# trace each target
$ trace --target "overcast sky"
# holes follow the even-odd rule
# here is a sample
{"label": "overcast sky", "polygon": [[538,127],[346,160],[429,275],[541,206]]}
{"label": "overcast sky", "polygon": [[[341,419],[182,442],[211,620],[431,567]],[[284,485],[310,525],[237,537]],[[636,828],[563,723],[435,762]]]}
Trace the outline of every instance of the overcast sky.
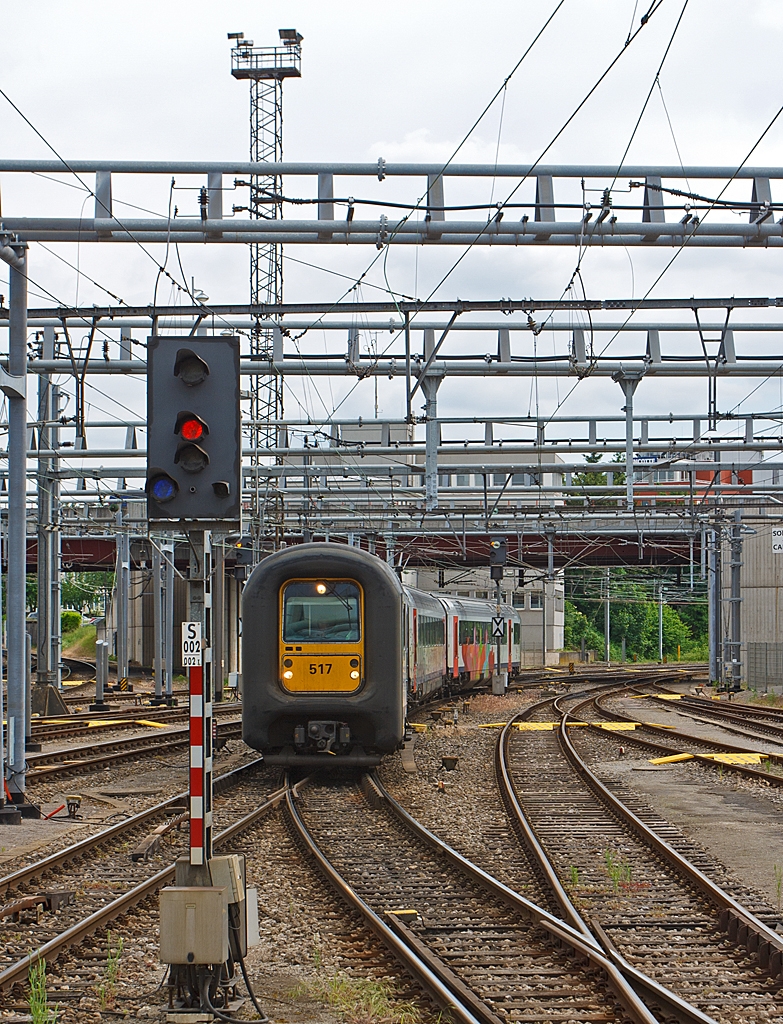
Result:
{"label": "overcast sky", "polygon": [[[303,34],[302,80],[285,83],[285,159],[292,161],[439,161],[450,157],[557,2],[406,0],[384,5],[353,2],[251,2],[40,0],[14,4],[2,0],[3,54],[0,86],[58,152],[68,159],[242,160],[248,153],[248,86],[231,78],[227,31],[243,31],[259,45],[276,44],[279,27],[295,27]],[[783,101],[783,4],[769,0],[691,0],[629,152],[629,163],[674,164],[690,165],[739,166]],[[460,149],[460,161],[530,162],[538,156],[636,27],[651,0],[567,0],[500,98]],[[547,162],[617,164],[621,158],[683,6],[683,0],[666,0],[546,158]],[[444,298],[557,297],[573,273],[577,252],[569,248],[475,248],[436,294]],[[685,252],[652,293],[657,296],[782,295],[781,251],[695,250]],[[446,382],[439,396],[443,415],[551,413],[574,385],[564,382]],[[151,303],[156,265],[134,245],[61,245],[50,247],[128,303]],[[646,293],[672,252],[615,249],[588,253],[582,271],[588,298],[638,296]],[[248,258],[245,246],[183,246],[183,270],[216,303],[248,300]],[[78,216],[86,196],[66,173],[55,183],[27,175],[2,174],[2,214]],[[389,252],[385,269],[392,288],[424,298],[460,254],[455,248],[407,247]],[[107,295],[34,243],[30,251],[30,276],[64,303],[106,303]],[[638,412],[706,413],[707,384],[647,380],[636,393]],[[349,281],[287,261],[284,292],[287,300],[335,300]],[[0,96],[0,149],[4,158],[49,158],[52,153]],[[376,255],[374,249],[288,246],[286,256],[357,277]],[[314,387],[294,384],[286,412],[324,416],[355,382],[337,380]],[[590,380],[577,385],[562,413],[620,412],[622,393],[613,382]],[[165,213],[170,182],[162,178],[115,182],[114,198]],[[756,165],[783,165],[783,116],[748,161]],[[421,182],[373,183],[364,179],[350,187],[367,194],[419,199]],[[397,417],[404,413],[404,392],[398,383],[379,383],[379,415]],[[374,386],[368,379],[353,392],[340,413],[374,415]],[[142,413],[143,386],[103,381],[99,387]],[[738,381],[719,385],[719,406],[725,410],[744,400],[758,382]],[[780,378],[759,388],[741,410],[780,407]],[[182,214],[197,214],[197,192],[181,189],[174,196]],[[763,350],[783,360],[779,335],[766,336]],[[487,201],[487,182],[470,186],[472,198]],[[539,351],[552,354],[553,337],[545,333],[538,338]],[[751,183],[745,181],[731,194],[749,200]],[[753,338],[737,336],[738,349],[749,352]],[[92,394],[96,407],[111,409],[108,399]],[[628,181],[620,179],[614,201],[621,201]],[[494,200],[514,184],[495,185]],[[306,186],[289,177],[287,192]],[[611,353],[631,350],[621,339]],[[158,301],[173,298],[161,285]],[[31,306],[52,302],[32,295]],[[368,280],[384,284],[378,270]]]}

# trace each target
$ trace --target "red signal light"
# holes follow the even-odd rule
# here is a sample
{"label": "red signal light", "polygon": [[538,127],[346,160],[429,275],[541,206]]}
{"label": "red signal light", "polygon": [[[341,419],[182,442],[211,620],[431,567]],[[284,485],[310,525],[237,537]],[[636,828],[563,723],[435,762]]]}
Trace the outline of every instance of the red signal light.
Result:
{"label": "red signal light", "polygon": [[193,441],[199,440],[203,436],[204,430],[203,424],[197,419],[187,419],[182,424],[180,428],[180,433],[184,440]]}
{"label": "red signal light", "polygon": [[205,420],[196,414],[190,411],[181,411],[177,416],[174,430],[183,440],[191,442],[197,442],[211,433]]}

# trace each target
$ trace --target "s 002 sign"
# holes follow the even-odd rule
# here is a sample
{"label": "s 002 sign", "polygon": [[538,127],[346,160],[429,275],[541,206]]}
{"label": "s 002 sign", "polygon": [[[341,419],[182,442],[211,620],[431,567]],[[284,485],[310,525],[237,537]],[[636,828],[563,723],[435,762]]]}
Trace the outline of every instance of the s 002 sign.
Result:
{"label": "s 002 sign", "polygon": [[202,665],[202,622],[182,622],[182,667],[198,667]]}

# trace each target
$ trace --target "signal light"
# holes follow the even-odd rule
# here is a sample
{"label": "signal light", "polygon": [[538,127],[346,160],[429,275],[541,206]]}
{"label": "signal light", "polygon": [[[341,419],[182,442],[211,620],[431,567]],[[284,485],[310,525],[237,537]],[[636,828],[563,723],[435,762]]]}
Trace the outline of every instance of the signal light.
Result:
{"label": "signal light", "polygon": [[180,465],[183,470],[188,473],[193,474],[201,472],[209,465],[210,461],[208,453],[198,445],[190,442],[181,443],[178,448],[174,458],[175,463]]}
{"label": "signal light", "polygon": [[188,411],[183,411],[178,414],[175,426],[174,432],[179,434],[182,438],[188,441],[196,441],[209,434],[209,428],[206,422],[202,418],[195,414]]}
{"label": "signal light", "polygon": [[174,368],[174,375],[180,377],[183,383],[189,387],[193,387],[202,383],[210,373],[209,365],[192,350],[183,348],[177,352]]}
{"label": "signal light", "polygon": [[151,520],[169,520],[238,523],[241,519],[241,451],[239,371],[239,339],[233,336],[180,338],[155,335],[148,340],[148,430],[147,481],[148,515]]}
{"label": "signal light", "polygon": [[179,487],[176,481],[166,473],[160,473],[150,478],[147,487],[148,494],[159,503],[164,504],[174,499],[179,491]]}
{"label": "signal light", "polygon": [[326,593],[327,588],[324,583],[318,583],[316,586],[316,590],[319,595],[322,595]]}

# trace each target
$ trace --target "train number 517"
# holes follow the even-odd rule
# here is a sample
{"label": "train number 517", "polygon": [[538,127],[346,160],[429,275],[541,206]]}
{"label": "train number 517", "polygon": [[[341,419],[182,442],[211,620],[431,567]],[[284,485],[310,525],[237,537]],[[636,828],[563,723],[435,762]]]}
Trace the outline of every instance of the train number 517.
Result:
{"label": "train number 517", "polygon": [[332,663],[317,663],[319,664],[309,663],[309,673],[313,675],[318,674],[330,674],[332,667]]}

